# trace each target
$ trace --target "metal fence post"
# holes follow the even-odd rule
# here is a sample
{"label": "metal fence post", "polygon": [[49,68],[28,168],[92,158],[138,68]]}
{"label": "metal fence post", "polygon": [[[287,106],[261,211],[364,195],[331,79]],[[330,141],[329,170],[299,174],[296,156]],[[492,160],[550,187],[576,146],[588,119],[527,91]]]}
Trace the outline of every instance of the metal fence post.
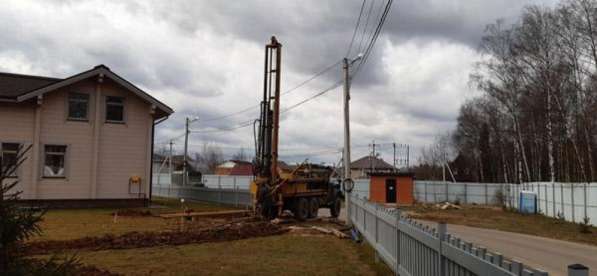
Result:
{"label": "metal fence post", "polygon": [[570,183],[571,198],[572,214],[572,221],[575,222],[576,222],[575,215],[575,208],[574,191],[574,184],[572,183]]}
{"label": "metal fence post", "polygon": [[427,203],[427,181],[425,181],[424,180],[423,185],[425,188],[425,203]]}
{"label": "metal fence post", "polygon": [[439,202],[437,200],[437,186],[436,184],[438,183],[433,183],[433,189],[434,203],[435,203]]}
{"label": "metal fence post", "polygon": [[485,201],[485,205],[488,205],[488,183],[484,183]]}
{"label": "metal fence post", "polygon": [[234,177],[234,182],[233,180],[234,188],[235,204],[236,207],[238,207],[239,196],[238,193],[238,188],[236,182],[236,177]]}
{"label": "metal fence post", "polygon": [[468,204],[468,184],[466,183],[464,183],[464,203],[465,205]]}
{"label": "metal fence post", "polygon": [[563,215],[564,219],[565,217],[564,194],[563,192],[564,190],[563,186],[563,183],[560,183],[560,196],[561,200],[560,205],[561,203],[561,211]]}
{"label": "metal fence post", "polygon": [[219,196],[218,199],[218,203],[222,203],[222,193],[221,180],[221,176],[218,176],[218,192]]}
{"label": "metal fence post", "polygon": [[399,275],[398,270],[399,272],[400,264],[400,245],[401,247],[400,240],[401,235],[399,226],[400,224],[401,212],[399,209],[395,209],[396,211],[396,222],[395,227],[396,239],[395,243],[396,249],[396,262],[395,275]]}
{"label": "metal fence post", "polygon": [[573,264],[568,266],[568,276],[589,276],[589,268],[583,265],[579,264]]}
{"label": "metal fence post", "polygon": [[446,238],[447,226],[444,222],[440,222],[437,227],[439,236],[438,258],[438,265],[440,276],[444,276],[446,273],[446,266],[445,261],[443,255],[443,244]]}
{"label": "metal fence post", "polygon": [[445,201],[448,202],[449,202],[449,190],[448,183],[449,182],[445,181]]}
{"label": "metal fence post", "polygon": [[547,217],[549,207],[548,204],[548,188],[546,183],[544,186],[545,194],[544,192],[545,200],[545,214]]}
{"label": "metal fence post", "polygon": [[588,218],[587,207],[587,183],[584,183],[584,219]]}
{"label": "metal fence post", "polygon": [[553,217],[557,217],[556,211],[556,207],[555,190],[555,183],[553,182],[551,183],[552,189],[552,201],[553,213]]}
{"label": "metal fence post", "polygon": [[375,204],[375,230],[375,246],[374,244],[375,252],[375,262],[378,263],[379,263],[380,259],[379,252],[378,254],[379,238],[379,214],[379,204]]}

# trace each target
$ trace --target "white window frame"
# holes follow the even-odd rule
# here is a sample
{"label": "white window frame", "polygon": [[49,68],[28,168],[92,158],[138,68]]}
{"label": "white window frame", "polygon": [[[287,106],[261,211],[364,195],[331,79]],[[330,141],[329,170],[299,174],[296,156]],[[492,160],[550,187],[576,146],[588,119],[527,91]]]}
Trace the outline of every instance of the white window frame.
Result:
{"label": "white window frame", "polygon": [[[42,178],[49,179],[66,179],[68,175],[68,168],[69,146],[65,144],[47,143],[49,144],[43,144],[42,148],[43,156],[42,154],[43,157],[41,161],[41,174]],[[65,149],[64,153],[58,152],[52,152],[51,155],[63,155],[64,160],[63,161],[63,175],[59,176],[48,176],[45,174],[46,158],[48,154],[46,150],[46,146],[55,146],[64,147]]]}
{"label": "white window frame", "polygon": [[[85,122],[89,121],[90,113],[91,101],[91,97],[88,93],[78,92],[69,92],[67,95],[67,100],[66,98],[67,104],[66,103],[67,107],[66,106],[67,115],[66,113],[67,120],[72,121],[81,121]],[[71,117],[70,115],[70,111],[71,95],[75,95],[74,94],[87,96],[86,104],[87,103],[85,118],[81,118]],[[81,102],[85,102],[84,100],[78,99],[72,99],[75,101]]]}

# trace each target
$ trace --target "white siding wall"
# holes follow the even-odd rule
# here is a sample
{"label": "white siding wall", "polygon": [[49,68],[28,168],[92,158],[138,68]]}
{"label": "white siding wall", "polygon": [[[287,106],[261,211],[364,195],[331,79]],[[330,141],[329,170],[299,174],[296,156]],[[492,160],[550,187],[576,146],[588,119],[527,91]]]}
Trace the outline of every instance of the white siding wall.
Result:
{"label": "white siding wall", "polygon": [[[91,199],[91,177],[93,153],[93,134],[96,94],[96,81],[90,79],[44,95],[41,110],[41,121],[39,155],[39,164],[33,164],[32,152],[28,152],[28,158],[18,172],[20,180],[19,189],[24,191],[21,198],[28,199]],[[142,193],[147,194],[149,189],[150,151],[151,129],[153,122],[149,104],[108,80],[104,80],[102,87],[100,128],[98,170],[96,198],[108,199],[137,197],[137,194],[129,194],[129,178],[135,175],[140,176],[143,182]],[[0,103],[0,142],[15,142],[32,144],[35,126],[35,103],[22,103],[16,104]],[[43,144],[67,145],[66,178],[58,179],[43,178],[41,169],[44,159]],[[89,121],[84,122],[67,120],[67,94],[71,92],[90,93]],[[104,120],[104,95],[125,96],[125,124],[106,124]],[[39,171],[39,180],[32,179],[33,169]]]}

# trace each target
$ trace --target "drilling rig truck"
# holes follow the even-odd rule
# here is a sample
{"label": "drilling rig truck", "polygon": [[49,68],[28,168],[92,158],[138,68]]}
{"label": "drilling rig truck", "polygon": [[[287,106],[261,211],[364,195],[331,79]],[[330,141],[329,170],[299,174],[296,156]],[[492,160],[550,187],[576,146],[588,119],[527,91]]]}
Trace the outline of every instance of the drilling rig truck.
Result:
{"label": "drilling rig truck", "polygon": [[316,217],[320,208],[329,208],[332,217],[338,217],[341,209],[341,201],[343,197],[338,183],[333,183],[329,180],[333,172],[330,167],[303,162],[291,170],[281,170],[278,162],[280,114],[281,45],[273,36],[270,43],[265,46],[265,59],[263,97],[261,104],[260,118],[256,120],[259,129],[255,131],[256,153],[254,163],[254,170],[255,180],[251,183],[250,188],[255,214],[268,219],[272,219],[279,216],[286,210],[290,211],[298,220],[303,220]]}

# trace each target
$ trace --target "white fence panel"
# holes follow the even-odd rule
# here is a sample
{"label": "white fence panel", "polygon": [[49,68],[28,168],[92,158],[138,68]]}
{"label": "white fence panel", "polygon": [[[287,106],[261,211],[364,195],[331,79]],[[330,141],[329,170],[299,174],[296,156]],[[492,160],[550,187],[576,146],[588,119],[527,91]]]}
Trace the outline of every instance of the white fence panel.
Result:
{"label": "white fence panel", "polygon": [[445,224],[441,225],[436,230],[400,216],[399,210],[385,208],[353,195],[350,201],[351,214],[350,219],[353,225],[374,248],[378,257],[388,264],[397,274],[404,275],[430,276],[441,275],[453,276],[470,275],[548,275],[547,273],[525,266],[521,263],[513,261],[497,253],[490,252],[483,248],[464,241],[447,233]]}

